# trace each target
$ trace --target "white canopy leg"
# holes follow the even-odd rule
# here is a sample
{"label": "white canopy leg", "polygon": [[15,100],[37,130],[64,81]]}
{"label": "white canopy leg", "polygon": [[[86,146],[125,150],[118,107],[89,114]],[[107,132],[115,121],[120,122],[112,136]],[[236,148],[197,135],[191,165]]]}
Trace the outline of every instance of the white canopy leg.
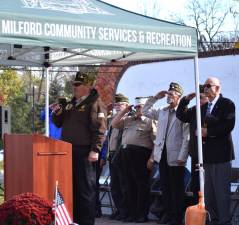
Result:
{"label": "white canopy leg", "polygon": [[200,185],[200,191],[203,198],[202,197],[203,202],[203,206],[205,204],[204,201],[204,175],[203,162],[202,145],[201,126],[201,117],[200,104],[200,100],[199,81],[199,71],[198,60],[198,56],[195,56],[194,59],[194,63],[195,81],[196,99],[196,108],[197,126],[197,132],[198,150],[199,169]]}
{"label": "white canopy leg", "polygon": [[48,68],[44,68],[45,80],[45,90],[46,88],[45,93],[45,134],[48,138],[49,136],[49,66]]}

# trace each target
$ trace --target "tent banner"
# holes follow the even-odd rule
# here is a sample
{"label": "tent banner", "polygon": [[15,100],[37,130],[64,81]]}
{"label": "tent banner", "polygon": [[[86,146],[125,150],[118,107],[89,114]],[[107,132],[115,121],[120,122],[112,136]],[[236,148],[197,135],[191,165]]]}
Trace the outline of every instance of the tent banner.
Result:
{"label": "tent banner", "polygon": [[[113,45],[135,49],[144,49],[149,51],[162,49],[182,51],[197,52],[197,47],[196,40],[193,39],[194,34],[193,29],[183,29],[184,27],[176,29],[172,27],[162,27],[158,30],[154,28],[146,27],[142,29],[138,28],[133,28],[121,27],[113,25],[109,26],[101,25],[77,24],[75,23],[55,22],[39,20],[35,18],[29,19],[19,19],[1,18],[0,16],[0,38],[4,39],[4,43],[8,43],[8,39],[11,43],[14,39],[16,44],[24,42],[24,40],[30,45],[44,45],[48,42],[57,47],[77,47],[80,44],[90,45],[92,47],[100,47],[102,45],[110,50]],[[67,45],[63,46],[65,42]]]}

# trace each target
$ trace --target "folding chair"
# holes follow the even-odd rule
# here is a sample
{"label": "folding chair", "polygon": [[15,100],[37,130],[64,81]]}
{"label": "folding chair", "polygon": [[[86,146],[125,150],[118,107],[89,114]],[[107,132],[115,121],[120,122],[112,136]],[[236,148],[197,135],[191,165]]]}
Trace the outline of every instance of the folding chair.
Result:
{"label": "folding chair", "polygon": [[239,168],[232,168],[231,175],[231,215],[234,216],[235,216],[236,213],[239,209]]}
{"label": "folding chair", "polygon": [[[102,176],[101,175],[100,182],[100,188],[99,186],[100,192],[100,205],[101,207],[110,208],[113,214],[115,212],[115,208],[112,197],[111,193],[110,180],[109,167],[108,170],[105,171],[106,174]],[[103,182],[101,181],[104,180]]]}

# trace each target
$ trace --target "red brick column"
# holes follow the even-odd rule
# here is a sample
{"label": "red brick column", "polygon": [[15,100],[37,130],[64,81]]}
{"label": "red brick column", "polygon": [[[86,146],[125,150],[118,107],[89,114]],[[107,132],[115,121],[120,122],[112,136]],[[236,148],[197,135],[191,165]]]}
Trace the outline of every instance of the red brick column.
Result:
{"label": "red brick column", "polygon": [[128,66],[127,67],[128,62],[114,62],[116,63],[111,63],[105,66],[101,66],[98,71],[96,85],[96,87],[105,105],[108,105],[114,102],[114,96],[119,82],[123,74]]}

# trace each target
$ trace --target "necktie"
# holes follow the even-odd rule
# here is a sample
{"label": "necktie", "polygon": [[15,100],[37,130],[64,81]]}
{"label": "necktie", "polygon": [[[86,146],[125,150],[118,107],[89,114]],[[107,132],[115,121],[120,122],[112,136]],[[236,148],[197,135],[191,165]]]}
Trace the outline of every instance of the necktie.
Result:
{"label": "necktie", "polygon": [[168,130],[173,117],[174,113],[175,110],[173,109],[169,109],[168,121],[166,129],[165,138],[167,138]]}
{"label": "necktie", "polygon": [[207,107],[206,116],[210,115],[211,111],[211,108],[212,104],[213,103],[209,102]]}

